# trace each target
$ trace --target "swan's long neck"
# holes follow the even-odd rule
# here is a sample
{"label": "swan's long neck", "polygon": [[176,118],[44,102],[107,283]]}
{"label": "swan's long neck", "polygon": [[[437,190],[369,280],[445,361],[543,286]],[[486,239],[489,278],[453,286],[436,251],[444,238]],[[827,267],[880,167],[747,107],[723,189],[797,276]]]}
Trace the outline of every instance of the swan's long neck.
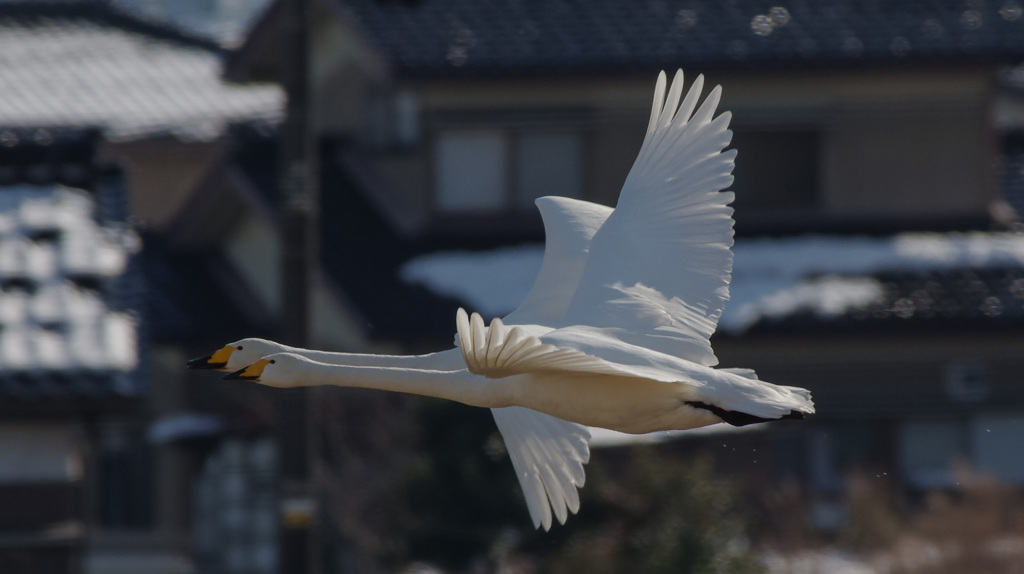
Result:
{"label": "swan's long neck", "polygon": [[386,367],[416,369],[424,369],[442,371],[455,371],[465,368],[465,362],[459,349],[451,349],[439,352],[422,355],[388,355],[366,354],[331,352],[288,347],[284,351],[291,352],[320,363],[332,365],[339,365],[373,367]]}
{"label": "swan's long neck", "polygon": [[334,365],[301,359],[291,371],[274,375],[275,381],[265,381],[276,386],[335,386],[367,388],[421,395],[451,400],[473,406],[496,408],[510,405],[509,390],[499,381],[477,376],[464,369],[456,371],[441,371],[396,367]]}

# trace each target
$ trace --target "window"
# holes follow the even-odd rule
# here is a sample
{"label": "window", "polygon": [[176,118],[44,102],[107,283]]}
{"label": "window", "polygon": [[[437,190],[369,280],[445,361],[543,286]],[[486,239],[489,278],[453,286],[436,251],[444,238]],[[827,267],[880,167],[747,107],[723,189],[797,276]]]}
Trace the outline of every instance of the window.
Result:
{"label": "window", "polygon": [[570,132],[533,132],[517,130],[462,130],[443,133],[438,137],[435,150],[435,205],[440,212],[532,210],[535,198],[547,195],[581,197],[583,182],[583,143],[579,134]]}
{"label": "window", "polygon": [[275,471],[277,464],[277,449],[273,440],[267,437],[257,437],[252,439],[232,438],[224,440],[205,461],[195,484],[194,494],[195,498],[193,531],[194,555],[200,571],[230,574],[266,574],[275,572],[278,560],[277,548],[279,500],[275,491]]}
{"label": "window", "polygon": [[987,399],[991,393],[992,387],[992,378],[991,373],[987,365],[981,362],[967,361],[957,361],[947,365],[944,371],[944,384],[947,394],[952,400],[960,402],[975,402]]}
{"label": "window", "polygon": [[[83,449],[77,428],[69,424],[57,423],[5,423],[0,426],[0,520],[0,532],[13,538],[29,536],[50,529],[56,524],[82,520],[81,485],[83,470]],[[23,553],[27,560],[30,556],[25,547],[14,544],[12,552]],[[25,544],[37,542],[28,537]]]}
{"label": "window", "polygon": [[100,438],[97,456],[97,493],[99,501],[97,510],[99,523],[105,528],[111,530],[146,530],[153,526],[153,490],[149,444],[145,441],[145,435],[136,424],[126,421],[107,420],[101,423],[99,430]]}
{"label": "window", "polygon": [[983,414],[974,418],[971,425],[971,436],[976,468],[980,471],[994,475],[1002,482],[1019,485],[1024,483],[1024,459],[1021,455],[1021,437],[1024,437],[1024,413],[1019,412]]}
{"label": "window", "polygon": [[436,151],[436,206],[443,211],[487,211],[500,209],[505,206],[506,162],[506,142],[502,133],[495,131],[466,131],[443,134],[438,139]]}
{"label": "window", "polygon": [[371,142],[378,147],[384,149],[399,149],[408,148],[417,144],[420,136],[419,111],[419,104],[415,95],[408,91],[396,91],[390,90],[377,94],[371,99],[368,117]]}
{"label": "window", "polygon": [[820,490],[829,492],[842,490],[845,486],[845,478],[851,472],[862,472],[885,466],[886,461],[883,428],[876,423],[864,421],[835,423],[812,435],[810,445],[810,471],[813,484]]}
{"label": "window", "polygon": [[745,212],[791,212],[816,208],[820,185],[819,169],[820,149],[820,133],[813,131],[762,131],[738,129],[735,133],[730,147],[739,150],[734,170],[735,181],[732,188],[736,193],[736,208]]}
{"label": "window", "polygon": [[967,425],[959,420],[911,420],[903,423],[900,430],[900,463],[907,482],[916,487],[929,488],[948,486],[954,483],[954,464],[959,460],[967,461],[968,451]]}
{"label": "window", "polygon": [[58,482],[80,480],[82,472],[81,448],[74,427],[63,424],[6,424],[0,427],[0,484],[34,482]]}

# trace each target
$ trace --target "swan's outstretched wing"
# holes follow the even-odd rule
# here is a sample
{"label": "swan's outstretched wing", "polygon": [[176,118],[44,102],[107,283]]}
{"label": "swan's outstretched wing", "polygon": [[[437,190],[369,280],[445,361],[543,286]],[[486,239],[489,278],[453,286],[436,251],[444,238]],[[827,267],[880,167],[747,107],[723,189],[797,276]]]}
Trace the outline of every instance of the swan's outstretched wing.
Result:
{"label": "swan's outstretched wing", "polygon": [[612,212],[612,208],[584,201],[562,197],[540,197],[535,202],[542,216],[545,229],[545,249],[543,261],[538,276],[523,303],[514,311],[504,318],[507,324],[552,324],[562,319],[575,292],[584,268],[592,237]]}
{"label": "swan's outstretched wing", "polygon": [[569,512],[576,513],[580,504],[577,488],[583,486],[585,478],[583,466],[589,459],[589,445],[590,433],[587,427],[522,407],[509,407],[491,410],[504,441],[523,491],[534,526],[549,530],[552,524],[552,509],[559,522],[564,524]]}
{"label": "swan's outstretched wing", "polygon": [[730,204],[734,194],[721,191],[731,184],[735,150],[723,151],[731,140],[728,112],[712,118],[720,98],[720,87],[715,87],[694,114],[704,79],[699,76],[680,105],[684,75],[678,71],[665,97],[666,76],[659,75],[649,127],[639,155],[626,179],[615,210],[592,239],[588,258],[577,290],[563,321],[565,325],[586,325],[608,329],[624,341],[707,365],[717,364],[709,342],[727,297],[732,265],[733,220]]}

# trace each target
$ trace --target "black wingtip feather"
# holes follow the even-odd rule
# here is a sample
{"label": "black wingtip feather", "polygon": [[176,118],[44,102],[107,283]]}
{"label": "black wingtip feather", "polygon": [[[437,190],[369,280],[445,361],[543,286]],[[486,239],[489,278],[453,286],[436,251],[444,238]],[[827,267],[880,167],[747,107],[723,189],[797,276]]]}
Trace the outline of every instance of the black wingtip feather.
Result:
{"label": "black wingtip feather", "polygon": [[768,418],[760,417],[737,411],[733,411],[698,401],[687,401],[686,404],[695,408],[700,408],[708,411],[714,414],[730,425],[739,427],[748,425],[775,421],[785,419],[805,419],[805,413],[794,410],[787,414],[779,418]]}

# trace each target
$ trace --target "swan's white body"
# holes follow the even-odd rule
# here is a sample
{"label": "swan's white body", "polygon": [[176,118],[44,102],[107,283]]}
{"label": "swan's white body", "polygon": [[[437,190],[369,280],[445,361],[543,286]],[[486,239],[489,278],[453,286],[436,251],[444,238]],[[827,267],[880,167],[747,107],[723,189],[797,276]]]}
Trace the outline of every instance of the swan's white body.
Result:
{"label": "swan's white body", "polygon": [[526,300],[515,312],[486,326],[478,315],[457,314],[458,348],[428,355],[388,356],[335,353],[297,349],[254,338],[232,343],[200,364],[238,371],[229,375],[279,387],[333,385],[383,389],[435,397],[491,408],[520,480],[534,524],[549,529],[553,513],[561,523],[580,506],[576,488],[584,484],[583,464],[589,459],[589,425],[633,433],[707,426],[736,414],[756,422],[815,412],[809,391],[758,381],[752,370],[711,368],[717,363],[709,342],[727,298],[732,261],[732,193],[721,191],[730,185],[735,150],[723,151],[731,139],[728,112],[712,119],[721,91],[716,86],[694,114],[704,79],[699,76],[680,105],[684,77],[679,71],[666,95],[666,75],[659,75],[649,127],[638,158],[628,176],[615,209],[567,198],[547,197],[536,201],[545,222],[546,244],[542,268]]}

